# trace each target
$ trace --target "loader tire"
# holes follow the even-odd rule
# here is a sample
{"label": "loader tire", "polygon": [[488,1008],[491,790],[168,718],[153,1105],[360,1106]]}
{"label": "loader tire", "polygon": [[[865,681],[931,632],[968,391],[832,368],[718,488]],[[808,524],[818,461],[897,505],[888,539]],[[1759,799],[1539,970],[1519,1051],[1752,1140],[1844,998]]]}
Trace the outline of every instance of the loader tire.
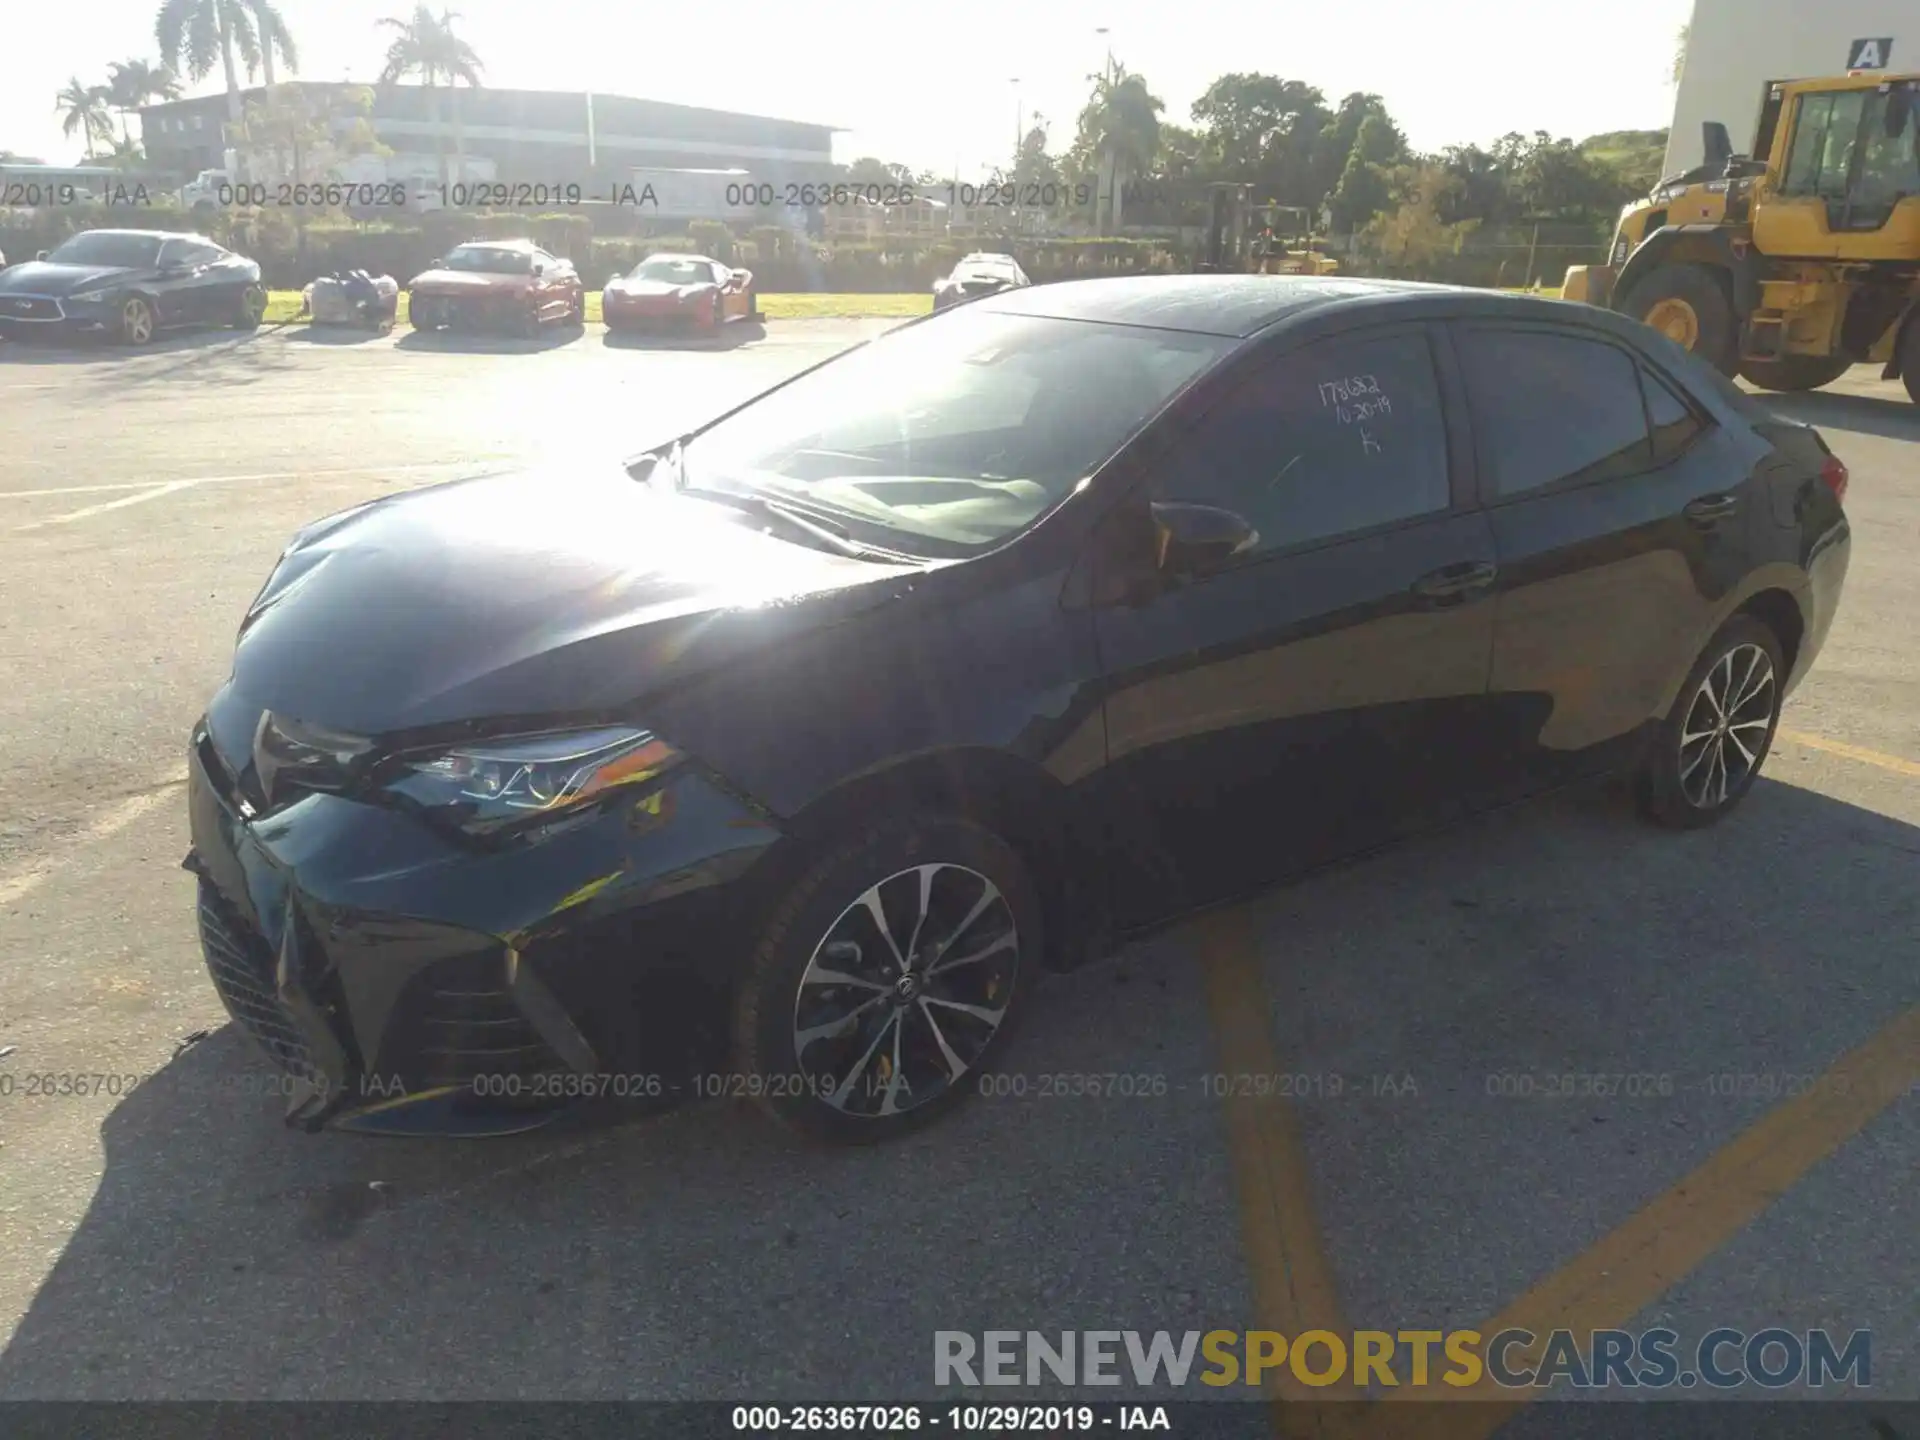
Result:
{"label": "loader tire", "polygon": [[1790,355],[1768,360],[1752,359],[1741,362],[1740,376],[1760,389],[1778,392],[1797,392],[1817,389],[1840,377],[1851,367],[1852,359],[1844,355],[1830,356]]}
{"label": "loader tire", "polygon": [[1697,263],[1663,266],[1635,283],[1617,306],[1624,313],[1661,331],[1680,345],[1707,360],[1729,378],[1738,373],[1738,325],[1727,286],[1715,269]]}

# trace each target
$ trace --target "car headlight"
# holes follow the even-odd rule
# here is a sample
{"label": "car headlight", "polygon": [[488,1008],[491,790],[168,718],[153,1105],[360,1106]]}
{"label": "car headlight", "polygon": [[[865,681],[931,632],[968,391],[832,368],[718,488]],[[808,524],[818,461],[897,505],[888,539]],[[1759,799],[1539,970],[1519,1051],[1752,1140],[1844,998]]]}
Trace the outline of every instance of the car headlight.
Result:
{"label": "car headlight", "polygon": [[468,830],[489,831],[551,815],[606,797],[607,793],[650,781],[681,761],[682,754],[650,732],[628,727],[606,728],[514,738],[454,747],[434,755],[406,760],[403,771],[386,788],[450,819]]}
{"label": "car headlight", "polygon": [[78,303],[95,303],[107,300],[114,291],[109,287],[71,294],[68,298],[72,301]]}

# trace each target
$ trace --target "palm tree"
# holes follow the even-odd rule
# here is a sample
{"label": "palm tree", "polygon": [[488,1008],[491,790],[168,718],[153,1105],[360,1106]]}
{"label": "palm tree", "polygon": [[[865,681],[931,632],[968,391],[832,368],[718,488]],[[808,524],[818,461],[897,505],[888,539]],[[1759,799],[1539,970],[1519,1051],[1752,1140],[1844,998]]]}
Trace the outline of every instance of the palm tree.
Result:
{"label": "palm tree", "polygon": [[64,136],[72,138],[78,130],[83,134],[86,159],[94,158],[96,143],[110,143],[113,138],[112,120],[107,108],[107,86],[86,86],[74,76],[56,97],[56,108],[63,115],[62,128]]}
{"label": "palm tree", "polygon": [[155,33],[163,63],[168,69],[184,74],[191,83],[200,81],[219,63],[224,70],[231,143],[237,142],[243,121],[243,115],[236,52],[250,75],[260,66],[259,35],[244,0],[163,0],[156,17]]}
{"label": "palm tree", "polygon": [[178,79],[165,66],[155,66],[141,58],[112,64],[106,92],[107,104],[120,115],[122,142],[130,140],[127,117],[151,99],[170,100],[179,98],[182,92]]}
{"label": "palm tree", "polygon": [[[276,51],[290,72],[298,71],[298,59],[294,42],[284,19],[271,0],[245,0],[259,38],[264,83],[269,89],[276,85],[275,57]],[[249,77],[253,73],[249,65]]]}
{"label": "palm tree", "polygon": [[1128,179],[1146,174],[1159,149],[1161,100],[1150,92],[1142,76],[1128,73],[1123,65],[1116,64],[1106,73],[1092,77],[1094,92],[1080,119],[1081,142],[1098,160],[1102,180],[1109,196],[1109,222],[1116,230],[1121,220],[1121,192]]}
{"label": "palm tree", "polygon": [[452,30],[458,14],[444,8],[437,18],[425,3],[419,3],[410,18],[384,17],[379,23],[396,31],[377,83],[392,86],[408,74],[420,74],[427,96],[430,122],[434,132],[441,184],[447,183],[448,175],[444,136],[440,132],[438,88],[443,78],[453,92],[453,102],[456,160],[464,174],[464,161],[457,94],[459,80],[478,87],[482,66],[474,49]]}

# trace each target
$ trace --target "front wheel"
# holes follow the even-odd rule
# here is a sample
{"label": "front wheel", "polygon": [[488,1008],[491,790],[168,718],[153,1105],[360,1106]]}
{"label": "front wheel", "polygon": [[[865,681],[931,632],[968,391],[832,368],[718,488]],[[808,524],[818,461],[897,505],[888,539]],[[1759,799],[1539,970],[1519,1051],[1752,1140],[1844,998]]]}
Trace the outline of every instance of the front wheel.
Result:
{"label": "front wheel", "polygon": [[828,853],[777,902],[753,954],[734,1007],[734,1060],[747,1092],[784,1124],[814,1139],[843,1145],[895,1139],[937,1117],[977,1085],[1009,1033],[1041,954],[1040,907],[1020,857],[1000,838],[969,822],[942,818],[898,823]]}
{"label": "front wheel", "polygon": [[232,322],[234,328],[247,331],[258,329],[263,322],[268,302],[266,291],[259,285],[250,284],[246,286],[237,300]]}
{"label": "front wheel", "polygon": [[1702,356],[1731,378],[1738,371],[1738,326],[1727,287],[1716,271],[1699,264],[1665,265],[1635,282],[1619,302],[1620,311],[1663,333],[1682,348]]}
{"label": "front wheel", "polygon": [[1769,360],[1744,360],[1739,368],[1741,376],[1757,387],[1765,390],[1787,393],[1817,389],[1840,377],[1851,367],[1852,359],[1846,356],[1789,355]]}
{"label": "front wheel", "polygon": [[1671,828],[1699,828],[1716,822],[1736,806],[1753,784],[1770,749],[1783,697],[1784,667],[1779,641],[1770,628],[1751,616],[1737,615],[1721,629],[1688,676],[1669,715],[1658,730],[1639,777],[1639,802],[1646,817]]}
{"label": "front wheel", "polygon": [[574,328],[583,328],[586,323],[586,306],[584,289],[577,292],[573,302],[567,314],[567,324]]}

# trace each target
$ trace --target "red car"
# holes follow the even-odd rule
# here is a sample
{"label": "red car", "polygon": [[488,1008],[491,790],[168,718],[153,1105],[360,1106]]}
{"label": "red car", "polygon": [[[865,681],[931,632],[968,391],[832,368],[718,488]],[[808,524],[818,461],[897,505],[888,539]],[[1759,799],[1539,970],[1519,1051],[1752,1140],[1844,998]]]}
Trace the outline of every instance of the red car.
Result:
{"label": "red car", "polygon": [[544,251],[531,240],[474,241],[457,246],[409,285],[409,319],[415,330],[458,329],[502,329],[530,336],[551,320],[579,327],[585,320],[585,289],[572,262]]}
{"label": "red car", "polygon": [[706,256],[662,253],[649,256],[627,274],[611,277],[603,291],[603,320],[611,331],[651,328],[692,328],[716,334],[728,320],[759,318],[751,271],[731,268]]}

